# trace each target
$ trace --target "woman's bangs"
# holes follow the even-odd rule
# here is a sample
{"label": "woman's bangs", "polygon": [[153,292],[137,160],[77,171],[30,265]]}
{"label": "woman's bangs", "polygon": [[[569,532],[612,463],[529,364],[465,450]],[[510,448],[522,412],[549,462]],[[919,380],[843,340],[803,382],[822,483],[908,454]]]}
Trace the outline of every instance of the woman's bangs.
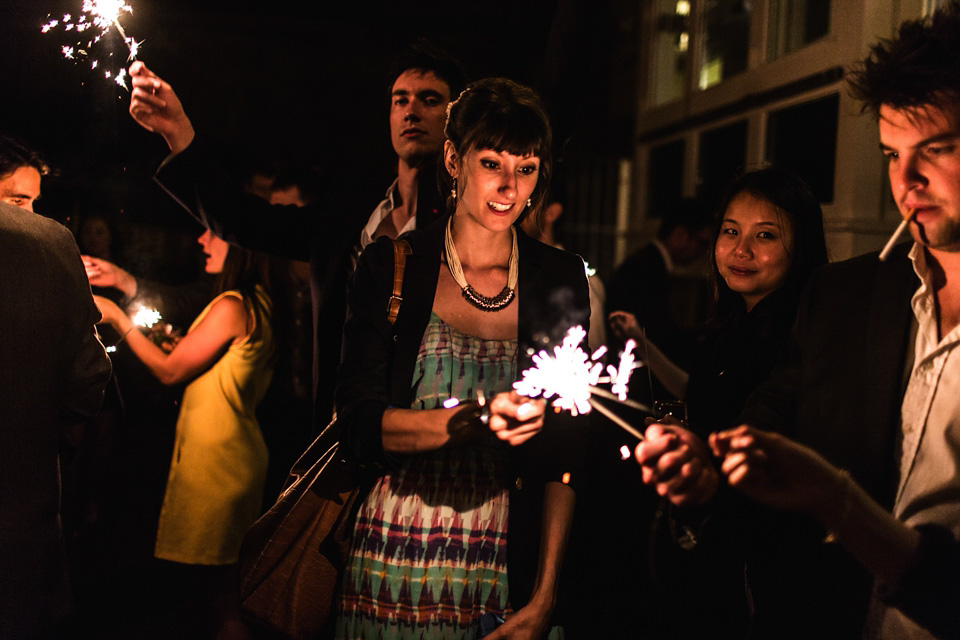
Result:
{"label": "woman's bangs", "polygon": [[477,138],[471,146],[477,149],[491,149],[498,152],[504,152],[519,156],[544,156],[544,146],[549,144],[549,133],[545,131],[541,120],[533,114],[524,110],[519,112],[509,113],[501,112],[489,115],[477,133]]}

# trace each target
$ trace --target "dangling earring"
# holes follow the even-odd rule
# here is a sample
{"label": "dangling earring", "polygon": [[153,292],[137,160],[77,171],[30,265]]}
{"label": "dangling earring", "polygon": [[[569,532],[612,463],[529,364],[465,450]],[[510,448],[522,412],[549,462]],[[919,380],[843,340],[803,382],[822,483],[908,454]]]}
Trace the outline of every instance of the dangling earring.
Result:
{"label": "dangling earring", "polygon": [[528,198],[526,202],[526,206],[529,208],[533,207],[532,206],[532,202],[531,198]]}
{"label": "dangling earring", "polygon": [[453,185],[451,191],[451,195],[454,201],[458,200],[457,199],[457,179],[453,177]]}

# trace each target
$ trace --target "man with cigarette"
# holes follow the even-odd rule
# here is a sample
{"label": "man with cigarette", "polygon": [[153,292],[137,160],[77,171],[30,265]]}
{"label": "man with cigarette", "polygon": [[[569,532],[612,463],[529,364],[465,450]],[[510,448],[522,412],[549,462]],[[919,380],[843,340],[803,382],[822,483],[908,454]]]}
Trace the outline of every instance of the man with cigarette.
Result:
{"label": "man with cigarette", "polygon": [[[960,124],[960,3],[952,2],[927,19],[903,24],[896,39],[879,42],[849,76],[851,90],[876,117],[894,198],[914,241],[895,247],[883,263],[875,253],[825,267],[814,276],[802,302],[793,336],[781,365],[748,403],[741,427],[711,435],[710,444],[730,485],[760,503],[798,514],[793,531],[777,529],[773,543],[778,583],[759,591],[754,586],[754,637],[862,637],[903,638],[960,638],[960,401]],[[697,455],[686,431],[654,424],[636,453],[648,481],[677,505],[703,504],[713,498],[712,466]],[[793,620],[764,614],[764,600],[794,598],[780,613],[793,611]]]}
{"label": "man with cigarette", "polygon": [[282,209],[251,197],[245,197],[225,178],[202,139],[195,140],[194,130],[172,88],[138,60],[130,68],[132,88],[130,113],[140,125],[163,136],[172,153],[158,171],[157,180],[179,202],[218,236],[243,247],[310,263],[314,324],[314,426],[318,431],[331,419],[336,372],[340,357],[340,340],[346,307],[346,284],[352,269],[351,262],[362,248],[381,235],[395,237],[412,228],[425,226],[443,214],[442,197],[438,194],[435,163],[443,142],[446,106],[466,84],[460,64],[441,50],[421,40],[402,55],[394,66],[390,94],[390,136],[398,159],[397,178],[364,226],[362,218],[348,214],[356,208],[356,196],[328,189],[321,201],[302,207],[290,206]]}

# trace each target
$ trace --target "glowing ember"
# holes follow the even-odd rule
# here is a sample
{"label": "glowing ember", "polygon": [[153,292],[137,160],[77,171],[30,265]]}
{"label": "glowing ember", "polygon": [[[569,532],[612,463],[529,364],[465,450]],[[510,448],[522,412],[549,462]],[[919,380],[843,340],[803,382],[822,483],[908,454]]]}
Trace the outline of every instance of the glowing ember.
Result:
{"label": "glowing ember", "polygon": [[151,328],[161,319],[161,314],[155,309],[151,309],[144,307],[140,307],[131,319],[136,326]]}
{"label": "glowing ember", "polygon": [[626,445],[622,445],[620,449],[621,459],[626,460],[630,458],[631,452],[630,448]]}
{"label": "glowing ember", "polygon": [[[126,35],[120,23],[120,18],[123,13],[132,13],[132,7],[121,0],[84,0],[80,17],[75,21],[72,15],[66,13],[61,20],[53,19],[41,26],[41,33],[47,33],[59,26],[64,31],[76,34],[77,39],[72,46],[66,45],[61,48],[65,58],[75,60],[79,57],[90,56],[96,44],[113,28],[117,30],[129,50],[128,61],[135,58],[142,43]],[[126,72],[122,69],[115,74],[105,74],[108,79],[112,77],[117,84],[126,88]],[[95,56],[90,66],[95,69],[99,64]]]}
{"label": "glowing ember", "polygon": [[574,415],[591,412],[591,401],[592,390],[599,382],[609,380],[612,384],[612,391],[622,400],[626,398],[627,384],[635,363],[632,353],[635,344],[629,340],[621,357],[619,367],[607,366],[608,379],[602,381],[603,365],[599,360],[605,352],[605,347],[601,347],[591,357],[579,347],[586,336],[586,331],[579,325],[569,330],[561,345],[554,347],[553,354],[543,351],[533,356],[535,366],[523,372],[523,379],[513,384],[518,393],[531,397],[543,396],[547,398],[555,398],[552,402],[555,407],[568,410]]}

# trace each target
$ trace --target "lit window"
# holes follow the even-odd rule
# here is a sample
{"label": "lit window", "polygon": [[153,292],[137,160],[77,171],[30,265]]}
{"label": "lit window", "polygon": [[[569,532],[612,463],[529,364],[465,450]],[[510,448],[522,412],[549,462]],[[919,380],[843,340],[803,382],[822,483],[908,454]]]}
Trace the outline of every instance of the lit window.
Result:
{"label": "lit window", "polygon": [[746,69],[750,34],[751,0],[708,0],[704,3],[703,22],[704,45],[699,67],[699,87],[704,90]]}
{"label": "lit window", "polygon": [[690,2],[683,0],[656,0],[655,15],[655,30],[652,41],[652,55],[654,62],[651,72],[651,81],[650,94],[654,105],[664,104],[681,98],[684,94],[688,62],[688,53],[690,41],[689,22]]}

